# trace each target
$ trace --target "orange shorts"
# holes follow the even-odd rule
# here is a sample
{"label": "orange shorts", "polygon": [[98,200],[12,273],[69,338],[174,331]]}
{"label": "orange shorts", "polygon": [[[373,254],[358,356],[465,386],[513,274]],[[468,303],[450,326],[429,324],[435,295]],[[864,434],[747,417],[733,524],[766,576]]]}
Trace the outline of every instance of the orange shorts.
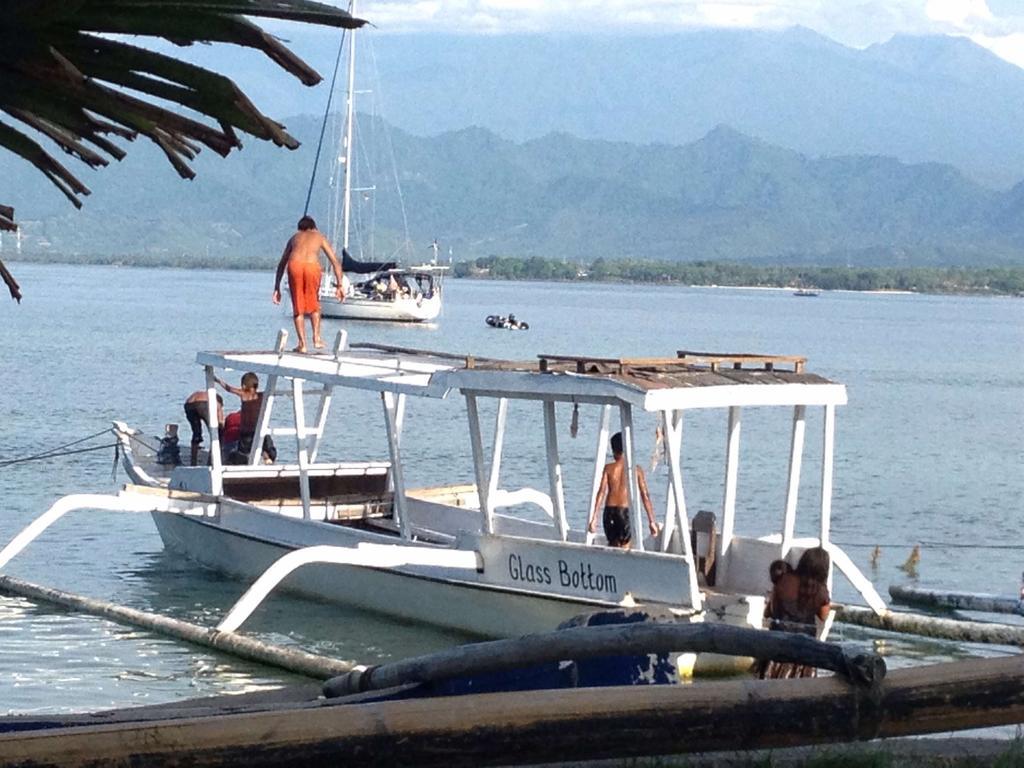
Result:
{"label": "orange shorts", "polygon": [[318,297],[322,273],[321,266],[316,262],[298,262],[290,259],[287,269],[294,315],[306,315],[321,311]]}

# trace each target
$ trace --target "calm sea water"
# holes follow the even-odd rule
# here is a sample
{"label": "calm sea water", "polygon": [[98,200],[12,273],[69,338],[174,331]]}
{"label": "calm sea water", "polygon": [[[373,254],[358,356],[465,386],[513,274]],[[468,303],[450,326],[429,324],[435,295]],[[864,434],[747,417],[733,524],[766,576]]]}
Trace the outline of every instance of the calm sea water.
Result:
{"label": "calm sea water", "polygon": [[[799,299],[784,291],[610,285],[514,284],[449,280],[443,317],[431,327],[325,321],[328,336],[345,326],[352,340],[526,360],[544,352],[608,356],[673,356],[678,349],[806,354],[810,369],[847,384],[851,404],[839,409],[833,533],[884,595],[887,585],[909,579],[898,567],[917,543],[922,553],[917,580],[922,585],[1016,594],[1024,567],[1021,505],[1024,494],[1024,301],[1017,299],[830,293]],[[198,349],[266,349],[291,319],[270,302],[271,274],[15,264],[26,298],[23,304],[2,303],[0,391],[0,462],[28,456],[103,430],[116,418],[156,434],[167,421],[183,422],[180,403],[203,382],[193,357]],[[156,702],[280,684],[287,675],[162,638],[17,599],[0,597],[0,712],[70,711]],[[59,523],[10,564],[8,573],[42,584],[213,625],[246,586],[200,571],[181,558],[164,553],[149,516],[84,511]],[[444,648],[464,637],[340,608],[280,597],[272,599],[245,628],[262,638],[344,658],[375,661]],[[112,478],[112,448],[39,462],[0,465],[0,539],[7,541],[64,493],[114,492],[125,478]],[[752,412],[744,420],[738,528],[758,535],[779,528],[790,426],[787,415]],[[410,403],[405,447],[410,485],[472,479],[462,401],[441,403]],[[686,420],[684,470],[690,511],[721,506],[725,426],[723,414],[700,414]],[[355,459],[386,457],[380,404],[371,398],[348,394],[336,399],[326,456]],[[543,484],[543,439],[539,411],[513,404],[502,485]],[[583,410],[577,440],[569,437],[570,410],[559,410],[570,521],[580,526],[585,514],[597,413]],[[890,639],[847,629],[845,639],[876,646],[897,665],[1000,650]],[[812,413],[800,510],[802,531],[814,532],[821,417]],[[510,312],[531,324],[525,334],[489,329],[485,315]],[[652,453],[654,424],[640,420],[640,456]],[[657,502],[664,498],[664,467],[651,474]],[[867,560],[876,543],[883,556],[874,570]]]}

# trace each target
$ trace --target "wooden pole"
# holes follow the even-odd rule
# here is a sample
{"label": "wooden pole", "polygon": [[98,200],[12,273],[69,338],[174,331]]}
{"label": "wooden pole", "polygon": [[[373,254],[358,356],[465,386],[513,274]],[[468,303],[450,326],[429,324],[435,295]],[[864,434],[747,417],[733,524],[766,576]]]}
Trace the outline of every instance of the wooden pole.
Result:
{"label": "wooden pole", "polygon": [[888,590],[893,600],[906,604],[956,610],[970,610],[984,612],[1014,614],[1024,614],[1024,601],[1016,597],[1007,597],[993,594],[977,593],[949,592],[897,585],[891,585]]}
{"label": "wooden pole", "polygon": [[0,592],[58,605],[145,629],[197,645],[213,649],[245,659],[273,666],[311,677],[323,679],[342,674],[354,668],[355,662],[339,660],[269,644],[231,632],[223,632],[164,616],[145,612],[103,601],[92,599],[23,581],[10,576],[0,576]]}
{"label": "wooden pole", "polygon": [[993,623],[956,620],[917,614],[888,611],[880,615],[871,609],[857,606],[835,605],[837,612],[836,619],[841,622],[896,632],[968,642],[974,642],[1004,645],[1024,646],[1024,627]]}
{"label": "wooden pole", "polygon": [[440,700],[430,698],[348,705],[323,703],[251,713],[0,735],[0,753],[9,764],[74,767],[106,764],[218,766],[396,766],[463,766],[518,765],[730,750],[767,749],[952,731],[1024,722],[1024,659],[1019,657],[969,660],[893,671],[876,691],[848,684],[838,678],[697,683],[691,685],[574,689],[471,695]]}

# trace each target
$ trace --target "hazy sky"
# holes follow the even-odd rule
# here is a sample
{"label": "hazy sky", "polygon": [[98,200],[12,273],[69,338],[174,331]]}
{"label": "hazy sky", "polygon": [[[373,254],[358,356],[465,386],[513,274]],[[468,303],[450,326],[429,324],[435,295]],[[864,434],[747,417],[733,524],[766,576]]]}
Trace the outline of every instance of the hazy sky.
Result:
{"label": "hazy sky", "polygon": [[357,14],[372,21],[382,33],[434,30],[487,33],[557,31],[624,31],[653,32],[704,26],[776,29],[800,24],[849,46],[860,47],[887,40],[895,34],[953,34],[967,36],[1024,68],[1024,0],[546,0],[359,0]]}

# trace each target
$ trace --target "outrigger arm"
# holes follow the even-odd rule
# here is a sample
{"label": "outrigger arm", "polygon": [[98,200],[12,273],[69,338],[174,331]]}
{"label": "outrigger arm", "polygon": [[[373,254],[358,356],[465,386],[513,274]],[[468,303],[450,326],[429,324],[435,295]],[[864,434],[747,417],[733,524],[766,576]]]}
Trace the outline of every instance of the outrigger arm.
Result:
{"label": "outrigger arm", "polygon": [[136,493],[127,488],[116,495],[104,494],[75,494],[62,497],[11,540],[0,552],[0,570],[4,567],[17,555],[51,526],[69,512],[88,509],[95,510],[144,513],[156,511],[173,512],[183,514],[207,514],[213,500],[195,500],[186,498],[160,497]]}

